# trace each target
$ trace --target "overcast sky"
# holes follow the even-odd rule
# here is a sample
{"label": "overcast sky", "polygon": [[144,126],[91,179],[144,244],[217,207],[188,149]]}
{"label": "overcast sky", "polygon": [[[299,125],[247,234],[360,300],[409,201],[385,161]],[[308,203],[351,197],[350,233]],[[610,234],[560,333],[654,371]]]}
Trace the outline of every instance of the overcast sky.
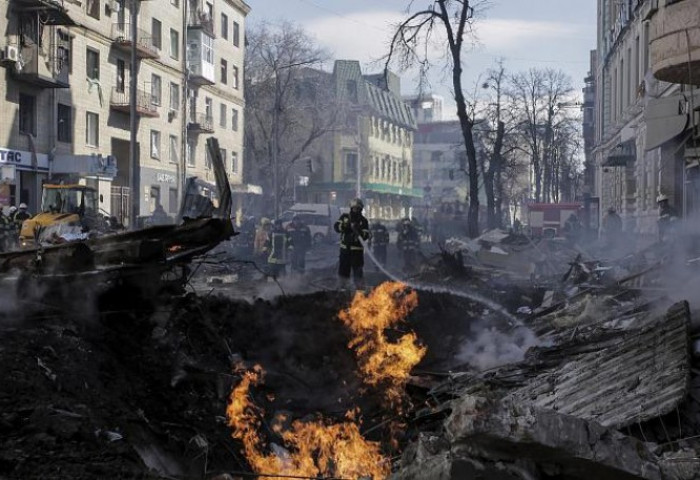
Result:
{"label": "overcast sky", "polygon": [[[471,89],[481,73],[488,69],[498,57],[504,57],[508,69],[512,71],[528,70],[531,66],[560,68],[569,74],[576,90],[580,91],[589,66],[589,51],[595,48],[596,24],[596,2],[592,0],[489,0],[487,8],[480,14],[476,24],[478,43],[465,58],[464,89]],[[371,62],[385,54],[392,29],[391,25],[404,18],[409,0],[246,0],[252,9],[247,22],[290,20],[301,25],[321,44],[332,52],[335,59],[355,59],[361,62],[366,72],[382,70],[380,66]],[[452,96],[449,78],[437,72],[431,78],[431,89],[449,100]],[[416,93],[416,82],[412,75],[405,73],[402,77],[402,89],[405,94]],[[422,6],[432,3],[428,0],[415,0],[415,5]],[[451,118],[454,112],[444,112]]]}

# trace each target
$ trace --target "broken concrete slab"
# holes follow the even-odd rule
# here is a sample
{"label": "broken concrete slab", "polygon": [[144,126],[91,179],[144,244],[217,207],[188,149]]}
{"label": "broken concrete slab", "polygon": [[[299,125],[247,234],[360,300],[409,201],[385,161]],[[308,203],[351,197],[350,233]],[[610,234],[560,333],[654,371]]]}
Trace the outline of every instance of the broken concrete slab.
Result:
{"label": "broken concrete slab", "polygon": [[645,444],[634,438],[604,427],[598,423],[536,407],[516,404],[511,401],[503,401],[468,395],[454,402],[454,411],[445,424],[447,434],[453,446],[462,445],[471,452],[473,457],[510,462],[525,459],[548,465],[565,474],[567,478],[587,479],[596,478],[600,480],[639,479],[655,480],[663,478],[655,456]]}

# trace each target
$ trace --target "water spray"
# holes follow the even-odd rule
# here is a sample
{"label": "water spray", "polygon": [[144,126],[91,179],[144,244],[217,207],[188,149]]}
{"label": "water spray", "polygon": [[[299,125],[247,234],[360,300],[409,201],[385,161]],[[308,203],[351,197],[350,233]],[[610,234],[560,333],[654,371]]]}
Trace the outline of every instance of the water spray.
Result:
{"label": "water spray", "polygon": [[416,290],[420,290],[429,291],[435,293],[445,293],[464,298],[485,306],[505,317],[514,326],[522,326],[522,322],[503,307],[495,302],[481,295],[474,293],[461,291],[438,285],[422,283],[418,283],[403,279],[388,270],[377,260],[368,246],[366,241],[358,236],[361,243],[369,255],[372,261],[377,268],[394,281],[402,283]]}

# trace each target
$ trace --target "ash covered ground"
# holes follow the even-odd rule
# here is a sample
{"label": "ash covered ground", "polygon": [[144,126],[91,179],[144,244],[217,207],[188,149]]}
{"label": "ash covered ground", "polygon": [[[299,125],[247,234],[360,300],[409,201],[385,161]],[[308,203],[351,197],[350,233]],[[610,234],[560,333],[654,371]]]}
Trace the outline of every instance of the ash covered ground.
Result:
{"label": "ash covered ground", "polygon": [[[331,418],[341,418],[347,410],[359,405],[367,431],[383,421],[385,414],[374,391],[364,388],[356,373],[356,361],[347,346],[350,334],[337,317],[339,311],[348,306],[352,298],[350,292],[321,292],[250,301],[230,298],[222,286],[218,292],[146,301],[118,287],[95,298],[93,309],[80,302],[60,306],[20,304],[0,322],[0,368],[3,381],[0,390],[0,478],[210,478],[218,473],[250,470],[225,418],[228,395],[240,379],[233,371],[234,366],[260,364],[267,372],[265,385],[255,390],[256,400],[268,413],[290,412],[295,419],[319,413]],[[469,360],[469,345],[485,353],[488,331],[482,321],[489,312],[473,302],[446,294],[419,292],[419,306],[410,315],[406,327],[415,331],[429,351],[416,370],[445,372]],[[490,351],[492,356],[523,354],[528,340],[518,333],[506,340],[514,344],[510,352]],[[375,428],[369,438],[388,442],[386,430]],[[495,321],[507,333],[512,327],[497,315]],[[413,392],[413,401],[420,400],[421,391]]]}

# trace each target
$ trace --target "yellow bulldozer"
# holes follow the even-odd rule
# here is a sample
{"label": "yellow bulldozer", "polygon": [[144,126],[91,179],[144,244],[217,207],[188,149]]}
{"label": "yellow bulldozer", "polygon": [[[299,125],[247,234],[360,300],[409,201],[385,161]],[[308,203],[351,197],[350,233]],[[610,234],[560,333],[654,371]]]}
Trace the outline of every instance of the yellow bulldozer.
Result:
{"label": "yellow bulldozer", "polygon": [[95,189],[84,185],[74,184],[43,184],[42,201],[40,213],[23,222],[19,236],[19,243],[21,248],[29,248],[35,246],[37,240],[43,233],[61,225],[79,227],[86,231],[95,228],[99,222],[98,195]]}

